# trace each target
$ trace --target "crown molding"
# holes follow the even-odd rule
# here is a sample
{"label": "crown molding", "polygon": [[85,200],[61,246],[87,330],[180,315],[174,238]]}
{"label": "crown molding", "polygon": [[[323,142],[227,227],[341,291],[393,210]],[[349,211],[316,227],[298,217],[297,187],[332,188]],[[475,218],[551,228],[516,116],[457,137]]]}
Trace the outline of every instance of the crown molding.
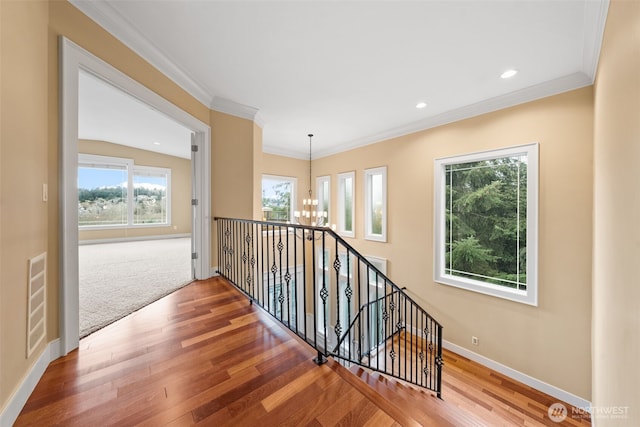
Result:
{"label": "crown molding", "polygon": [[[307,154],[300,153],[300,152],[287,149],[284,149],[280,147],[266,146],[263,145],[263,153],[275,155],[297,159],[302,160],[309,160],[308,152]],[[312,157],[315,159],[325,157],[325,155],[320,156],[316,155]],[[347,150],[339,150],[335,153],[341,152]],[[335,154],[334,152],[330,154]]]}
{"label": "crown molding", "polygon": [[260,111],[258,111],[255,116],[253,122],[254,120],[254,124],[255,124],[263,130],[266,124],[266,121],[263,115]]}
{"label": "crown molding", "polygon": [[586,75],[590,77],[593,84],[597,70],[604,33],[610,0],[601,0],[599,1],[587,1],[585,4],[584,29],[592,29],[592,31],[585,31],[584,37],[583,54],[583,63],[582,68]]}
{"label": "crown molding", "polygon": [[[582,72],[576,73],[501,96],[429,117],[419,121],[354,140],[348,141],[332,149],[320,150],[315,153],[314,158],[320,158],[397,137],[417,132],[546,97],[593,84],[597,68],[609,4],[609,0],[586,1],[584,12],[584,27],[593,31],[585,31],[583,42]],[[74,6],[136,53],[198,100],[213,110],[250,120],[263,129],[266,124],[258,109],[216,96],[212,96],[205,86],[195,80],[173,62],[149,40],[142,35],[129,20],[106,2],[81,0],[68,0]],[[301,159],[302,154],[291,150],[264,145],[263,152]]]}
{"label": "crown molding", "polygon": [[[492,112],[533,101],[539,99],[592,85],[592,79],[584,73],[578,72],[560,78],[532,86],[457,109],[452,110],[395,128],[365,137],[343,143],[336,149],[317,150],[314,158],[320,158],[390,139],[414,133]],[[298,158],[297,153],[291,152],[287,156]],[[265,146],[264,150],[271,149]]]}
{"label": "crown molding", "polygon": [[106,2],[97,1],[69,0],[71,4],[115,37],[133,51],[206,106],[210,106],[213,98],[203,85],[194,80],[184,71],[173,62],[149,40],[136,30],[126,17],[122,15]]}
{"label": "crown molding", "polygon": [[214,96],[210,103],[209,107],[213,110],[238,117],[254,121],[259,111],[258,109],[250,106],[244,105],[228,99],[216,96]]}

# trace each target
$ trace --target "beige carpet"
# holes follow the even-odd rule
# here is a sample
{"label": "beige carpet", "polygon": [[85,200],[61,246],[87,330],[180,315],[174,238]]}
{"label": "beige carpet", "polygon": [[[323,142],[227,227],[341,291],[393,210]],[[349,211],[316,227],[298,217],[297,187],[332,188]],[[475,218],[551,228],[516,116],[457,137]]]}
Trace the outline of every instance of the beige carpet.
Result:
{"label": "beige carpet", "polygon": [[172,239],[79,245],[79,259],[80,337],[83,337],[135,311],[189,283],[192,279],[190,238],[176,238]]}

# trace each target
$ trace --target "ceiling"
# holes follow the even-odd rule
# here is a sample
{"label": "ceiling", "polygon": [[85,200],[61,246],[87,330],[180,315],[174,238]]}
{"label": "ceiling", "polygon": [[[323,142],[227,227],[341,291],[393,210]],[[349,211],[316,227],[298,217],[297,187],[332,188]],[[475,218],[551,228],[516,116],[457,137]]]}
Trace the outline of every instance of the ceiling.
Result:
{"label": "ceiling", "polygon": [[183,158],[190,159],[191,153],[191,136],[192,131],[142,102],[99,78],[87,72],[81,71],[79,76],[78,133],[80,139],[107,141],[118,144]]}
{"label": "ceiling", "polygon": [[[308,133],[312,133],[315,158],[593,84],[609,0],[401,1],[323,1],[303,0],[299,1],[133,0],[70,0],[73,4],[210,108],[256,121],[263,129],[263,151],[301,158],[308,156]],[[507,68],[519,70],[510,80],[499,77]],[[424,109],[415,108],[419,101],[428,103]]]}

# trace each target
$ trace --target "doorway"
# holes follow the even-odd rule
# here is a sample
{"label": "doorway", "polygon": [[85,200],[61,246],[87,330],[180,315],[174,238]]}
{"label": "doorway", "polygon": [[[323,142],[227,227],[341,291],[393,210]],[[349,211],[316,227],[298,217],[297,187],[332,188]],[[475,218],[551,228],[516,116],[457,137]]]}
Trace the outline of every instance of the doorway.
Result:
{"label": "doorway", "polygon": [[193,279],[191,230],[192,226],[192,169],[191,130],[89,72],[81,70],[79,75],[78,162],[79,294],[80,334],[81,338],[128,315],[185,285]]}
{"label": "doorway", "polygon": [[191,236],[194,265],[193,274],[197,280],[211,277],[209,249],[210,235],[209,191],[210,185],[210,127],[205,124],[65,38],[61,38],[61,97],[62,101],[61,110],[61,199],[60,301],[61,354],[65,354],[77,347],[79,343],[79,270],[78,247],[79,240],[78,221],[78,119],[79,111],[78,102],[80,73],[85,72],[97,77],[184,126],[192,132],[190,151],[192,158],[192,219]]}

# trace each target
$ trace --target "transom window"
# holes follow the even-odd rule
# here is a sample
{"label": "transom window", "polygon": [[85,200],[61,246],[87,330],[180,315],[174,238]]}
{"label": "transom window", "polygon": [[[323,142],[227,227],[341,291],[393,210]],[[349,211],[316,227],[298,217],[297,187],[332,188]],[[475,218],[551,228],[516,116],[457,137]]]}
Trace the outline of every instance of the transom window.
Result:
{"label": "transom window", "polygon": [[435,160],[435,280],[441,283],[537,306],[537,236],[538,190],[538,144],[522,146]]}
{"label": "transom window", "polygon": [[78,226],[84,229],[93,228],[130,227],[167,225],[171,223],[170,207],[171,169],[136,165],[132,159],[93,155],[79,154],[78,173]]}

